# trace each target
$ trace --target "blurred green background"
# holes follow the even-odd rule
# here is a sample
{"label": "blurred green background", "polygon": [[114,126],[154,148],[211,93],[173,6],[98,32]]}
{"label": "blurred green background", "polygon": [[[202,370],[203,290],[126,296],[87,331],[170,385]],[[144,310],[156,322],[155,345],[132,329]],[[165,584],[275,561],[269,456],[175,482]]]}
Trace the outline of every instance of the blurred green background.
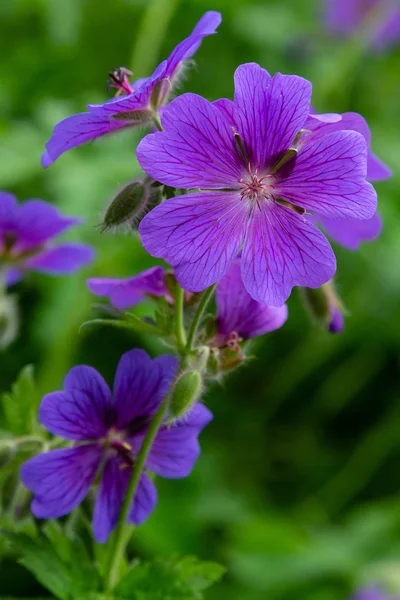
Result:
{"label": "blurred green background", "polygon": [[[383,582],[400,593],[400,416],[399,389],[400,289],[400,209],[397,168],[400,158],[400,47],[384,54],[361,53],[351,41],[338,41],[325,34],[320,21],[321,1],[174,0],[16,0],[0,3],[0,137],[0,188],[12,191],[21,199],[38,196],[56,204],[66,213],[85,216],[88,222],[69,237],[90,242],[97,248],[97,262],[77,276],[56,279],[33,275],[14,289],[19,298],[21,321],[19,339],[0,356],[0,392],[8,389],[23,366],[33,362],[41,394],[59,388],[67,370],[76,363],[92,364],[111,382],[120,354],[135,346],[144,346],[152,354],[162,350],[151,340],[101,328],[78,335],[79,324],[94,315],[84,280],[89,276],[129,276],[155,263],[134,238],[100,233],[97,225],[112,193],[139,171],[134,152],[139,135],[128,132],[70,151],[46,171],[40,165],[40,155],[56,121],[106,98],[105,83],[109,69],[125,64],[139,77],[148,74],[192,28],[205,10],[221,10],[224,19],[218,34],[204,41],[183,88],[213,99],[232,96],[234,70],[239,63],[256,61],[272,72],[297,73],[310,79],[314,86],[314,107],[320,112],[358,111],[366,117],[372,129],[374,150],[395,170],[394,178],[377,186],[385,225],[381,239],[353,254],[337,248],[338,266],[337,285],[349,312],[344,334],[334,337],[310,323],[296,291],[289,300],[290,318],[284,328],[257,341],[252,353],[257,358],[209,391],[205,401],[216,417],[202,436],[203,453],[191,478],[183,481],[159,481],[160,503],[151,518],[132,538],[132,551],[143,557],[181,553],[219,561],[229,569],[223,581],[208,593],[210,600],[344,600],[358,585],[373,581]],[[12,557],[5,557],[0,570],[0,596],[43,596],[47,594]]]}

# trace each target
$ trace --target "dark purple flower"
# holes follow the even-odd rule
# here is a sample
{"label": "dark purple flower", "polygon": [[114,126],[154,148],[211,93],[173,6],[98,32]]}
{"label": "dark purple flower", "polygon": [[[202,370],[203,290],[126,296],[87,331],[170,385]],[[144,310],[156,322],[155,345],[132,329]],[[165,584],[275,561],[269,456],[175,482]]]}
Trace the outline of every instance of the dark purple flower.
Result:
{"label": "dark purple flower", "polygon": [[204,37],[215,33],[221,21],[221,15],[217,12],[211,11],[204,14],[189,37],[184,40],[173,50],[168,59],[164,60],[156,69],[150,77],[139,80],[130,85],[126,75],[126,70],[119,70],[122,74],[119,92],[128,94],[114,99],[100,105],[87,105],[88,112],[77,114],[69,117],[57,124],[42,156],[42,165],[47,168],[62,154],[68,150],[84,143],[115,131],[151,123],[154,112],[168,101],[172,91],[178,80],[185,62],[193,56],[201,44]]}
{"label": "dark purple flower", "polygon": [[[341,115],[332,113],[319,115],[311,114],[305,126],[305,132],[300,139],[300,143],[304,140],[315,140],[329,133],[345,130],[351,130],[356,131],[363,135],[368,146],[367,179],[373,183],[390,178],[393,172],[371,151],[371,133],[367,123],[363,117],[356,113],[349,112]],[[320,222],[324,229],[334,241],[350,250],[357,250],[361,242],[374,240],[380,235],[382,228],[382,219],[377,212],[372,218],[364,220],[354,219],[333,219],[320,215],[314,214],[313,222]]]}
{"label": "dark purple flower", "polygon": [[[132,350],[121,358],[116,374],[113,394],[99,373],[89,366],[78,366],[71,369],[64,382],[64,390],[48,394],[43,398],[39,413],[40,422],[53,434],[76,442],[73,447],[53,450],[34,457],[23,465],[21,472],[23,484],[34,493],[32,511],[36,517],[48,519],[61,517],[76,508],[85,498],[99,471],[101,476],[93,517],[94,538],[100,543],[105,542],[117,522],[129,480],[149,424],[172,383],[178,366],[175,357],[164,355],[153,360],[142,350]],[[168,478],[186,477],[191,471],[200,451],[197,438],[200,432],[212,419],[211,412],[200,403],[183,419],[161,427],[152,447],[145,466],[155,474]],[[150,515],[157,501],[156,488],[147,474],[143,473],[128,519],[130,523],[140,524]]]}
{"label": "dark purple flower", "polygon": [[328,29],[334,34],[348,36],[359,30],[363,30],[367,39],[375,50],[382,50],[396,43],[400,40],[400,8],[397,0],[325,0],[326,6],[325,21]]}
{"label": "dark purple flower", "polygon": [[218,345],[254,338],[275,330],[283,326],[288,316],[288,310],[286,304],[280,307],[267,306],[254,300],[247,292],[243,284],[240,267],[240,259],[238,258],[233,263],[229,271],[218,284],[216,291],[217,317],[217,339]]}
{"label": "dark purple flower", "polygon": [[192,291],[200,291],[221,279],[227,272],[242,247],[241,272],[246,291],[256,300],[274,306],[282,306],[294,286],[318,287],[333,276],[336,266],[334,254],[326,238],[304,215],[306,209],[328,217],[366,219],[372,217],[376,209],[376,194],[372,186],[365,181],[367,148],[363,135],[352,131],[333,132],[295,149],[293,145],[308,119],[310,111],[311,83],[299,77],[276,74],[273,78],[255,63],[239,66],[235,74],[235,101],[221,100],[213,104],[195,94],[185,94],[172,101],[165,109],[162,120],[165,131],[147,135],[138,146],[138,158],[143,169],[158,181],[179,188],[201,188],[200,192],[168,199],[145,216],[139,227],[143,245],[150,254],[163,258],[173,265],[178,280],[183,287]]}
{"label": "dark purple flower", "polygon": [[26,271],[36,271],[52,275],[62,275],[72,273],[93,260],[95,251],[89,246],[77,243],[65,243],[57,245],[53,245],[54,238],[69,228],[82,222],[80,218],[62,216],[55,207],[41,200],[28,200],[19,205],[14,195],[4,192],[0,192],[0,272],[5,273],[6,284],[10,286],[20,280]]}
{"label": "dark purple flower", "polygon": [[143,301],[146,295],[158,297],[169,297],[168,290],[165,281],[165,273],[163,267],[158,266],[149,269],[129,278],[120,279],[110,278],[92,278],[87,280],[87,286],[92,293],[97,296],[106,296],[114,307],[120,310],[126,310]]}

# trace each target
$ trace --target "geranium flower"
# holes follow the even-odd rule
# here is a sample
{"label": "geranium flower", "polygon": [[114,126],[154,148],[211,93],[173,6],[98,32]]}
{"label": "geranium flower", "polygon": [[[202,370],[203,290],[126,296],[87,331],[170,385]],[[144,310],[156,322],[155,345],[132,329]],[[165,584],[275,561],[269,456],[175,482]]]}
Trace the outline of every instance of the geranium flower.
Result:
{"label": "geranium flower", "polygon": [[382,50],[394,44],[400,40],[400,8],[396,0],[325,0],[326,4],[325,21],[327,28],[335,34],[340,35],[348,36],[359,30],[364,29],[368,40],[370,40],[371,46],[376,50]]}
{"label": "geranium flower", "polygon": [[[23,484],[35,494],[31,507],[35,517],[48,519],[57,518],[69,513],[82,502],[99,474],[100,482],[93,517],[94,538],[101,543],[106,541],[117,522],[132,471],[147,429],[151,420],[168,391],[178,367],[175,357],[164,355],[153,360],[142,350],[133,350],[122,356],[116,372],[113,394],[99,373],[89,366],[78,366],[71,369],[64,381],[64,390],[45,395],[40,406],[39,420],[50,432],[74,442],[74,446],[53,450],[33,457],[22,466],[21,475]],[[166,478],[182,478],[190,473],[199,455],[198,435],[213,417],[203,405],[198,404],[182,419],[160,428],[146,462],[146,469]],[[157,499],[156,489],[150,477],[143,472],[128,518],[129,523],[140,524],[145,521],[156,505]]]}
{"label": "geranium flower", "polygon": [[235,101],[223,100],[213,104],[195,94],[185,94],[172,101],[164,110],[162,121],[165,131],[148,135],[140,143],[137,153],[142,168],[157,181],[179,188],[201,188],[200,192],[168,199],[145,216],[139,227],[143,245],[151,255],[163,258],[171,264],[182,287],[191,291],[203,290],[224,277],[242,247],[241,271],[245,289],[255,300],[274,306],[282,306],[294,286],[318,287],[331,278],[336,270],[335,257],[328,241],[304,215],[306,209],[327,217],[367,219],[374,215],[376,208],[376,192],[366,180],[367,145],[362,135],[352,131],[338,131],[306,144],[297,150],[292,148],[310,113],[311,83],[299,77],[277,74],[273,77],[255,63],[239,66],[235,74]]}
{"label": "geranium flower", "polygon": [[118,130],[151,123],[153,116],[163,104],[167,102],[179,79],[184,63],[192,57],[199,48],[204,37],[215,33],[221,21],[221,15],[217,12],[211,11],[204,14],[189,37],[182,41],[172,52],[169,57],[158,66],[150,77],[138,80],[131,85],[128,78],[128,70],[123,68],[111,73],[113,80],[113,87],[117,88],[119,93],[127,94],[99,105],[87,105],[88,112],[78,114],[68,117],[56,125],[51,138],[46,145],[46,150],[42,156],[42,165],[47,168],[62,154],[68,150],[89,141]]}
{"label": "geranium flower", "polygon": [[0,192],[0,273],[5,279],[6,285],[12,285],[21,279],[26,272],[35,271],[52,275],[60,275],[69,274],[90,263],[94,257],[94,250],[88,245],[77,243],[68,243],[54,244],[54,238],[72,226],[82,223],[82,219],[73,217],[62,216],[55,207],[42,200],[28,200],[20,205],[12,194],[5,192]]}

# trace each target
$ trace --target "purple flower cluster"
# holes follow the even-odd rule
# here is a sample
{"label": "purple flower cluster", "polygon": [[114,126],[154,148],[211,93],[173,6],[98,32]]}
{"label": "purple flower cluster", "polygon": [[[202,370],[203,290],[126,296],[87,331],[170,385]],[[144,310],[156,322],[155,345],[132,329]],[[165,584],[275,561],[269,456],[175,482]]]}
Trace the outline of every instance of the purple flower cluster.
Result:
{"label": "purple flower cluster", "polygon": [[[100,374],[89,366],[75,366],[65,378],[63,391],[51,393],[43,398],[39,413],[39,420],[50,432],[73,442],[71,447],[53,450],[34,457],[24,464],[21,473],[23,484],[34,493],[32,511],[36,517],[48,519],[60,517],[70,512],[84,500],[96,478],[100,475],[100,483],[93,515],[93,532],[97,542],[105,542],[116,525],[131,474],[148,427],[174,379],[179,364],[174,357],[165,355],[153,360],[142,350],[133,350],[122,356],[116,372],[113,394]],[[190,473],[200,452],[197,438],[202,429],[211,421],[212,415],[205,406],[197,404],[183,419],[161,426],[144,466],[157,475],[168,478],[182,478]],[[157,495],[153,480],[143,472],[127,521],[138,525],[146,519],[155,507]]]}
{"label": "purple flower cluster", "polygon": [[200,291],[223,278],[240,251],[242,280],[247,291],[255,300],[273,306],[282,306],[294,286],[318,287],[334,276],[336,268],[335,256],[327,240],[305,214],[309,211],[323,218],[345,220],[366,220],[374,217],[377,200],[375,190],[366,179],[368,150],[366,138],[357,131],[340,128],[334,131],[322,124],[314,134],[303,133],[310,116],[311,84],[300,77],[277,74],[272,77],[255,63],[239,66],[235,74],[235,94],[233,102],[225,99],[212,103],[195,94],[185,94],[172,101],[165,109],[162,117],[163,131],[147,135],[138,146],[138,160],[148,175],[169,186],[189,189],[198,188],[202,191],[166,200],[143,218],[139,229],[144,247],[153,256],[163,258],[173,266],[179,283],[188,290]]}
{"label": "purple flower cluster", "polygon": [[189,37],[182,41],[172,52],[169,57],[158,66],[150,77],[138,80],[132,84],[129,83],[126,69],[118,69],[116,74],[112,74],[115,88],[124,95],[111,100],[101,105],[87,105],[88,112],[71,116],[60,122],[55,128],[51,138],[46,145],[46,151],[42,156],[42,165],[47,168],[62,154],[68,150],[89,141],[121,129],[136,127],[142,125],[151,125],[153,116],[168,100],[179,79],[185,64],[195,53],[201,44],[204,37],[214,34],[221,21],[221,15],[217,12],[211,11],[204,14]]}
{"label": "purple flower cluster", "polygon": [[327,27],[333,34],[348,36],[361,29],[365,29],[365,34],[375,50],[382,50],[400,41],[400,7],[397,0],[326,0],[325,22]]}
{"label": "purple flower cluster", "polygon": [[63,243],[55,245],[52,241],[60,234],[69,228],[83,222],[80,218],[62,216],[55,207],[41,200],[34,199],[26,201],[22,204],[18,204],[16,199],[12,194],[5,192],[0,192],[0,271],[5,277],[6,285],[10,286],[19,281],[27,271],[35,271],[52,275],[62,275],[72,273],[81,267],[90,263],[94,257],[94,250],[89,246],[78,243]]}

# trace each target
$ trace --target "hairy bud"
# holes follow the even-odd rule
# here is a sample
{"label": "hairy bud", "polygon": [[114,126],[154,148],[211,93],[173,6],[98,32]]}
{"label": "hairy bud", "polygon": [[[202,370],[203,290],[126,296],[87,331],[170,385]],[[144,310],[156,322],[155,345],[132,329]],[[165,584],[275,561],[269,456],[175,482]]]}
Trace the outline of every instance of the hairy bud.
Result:
{"label": "hairy bud", "polygon": [[105,213],[101,227],[102,231],[117,227],[126,225],[131,229],[135,229],[145,215],[161,201],[163,189],[163,186],[154,181],[149,178],[143,179],[136,179],[124,185],[117,193],[109,205]]}
{"label": "hairy bud", "polygon": [[312,316],[324,327],[332,333],[341,333],[344,328],[344,315],[345,311],[341,300],[335,290],[333,280],[331,280],[317,289],[308,288],[301,288],[302,297]]}
{"label": "hairy bud", "polygon": [[171,400],[170,407],[171,416],[175,418],[183,417],[194,405],[200,396],[202,388],[202,377],[198,371],[188,371],[181,374],[176,383]]}

